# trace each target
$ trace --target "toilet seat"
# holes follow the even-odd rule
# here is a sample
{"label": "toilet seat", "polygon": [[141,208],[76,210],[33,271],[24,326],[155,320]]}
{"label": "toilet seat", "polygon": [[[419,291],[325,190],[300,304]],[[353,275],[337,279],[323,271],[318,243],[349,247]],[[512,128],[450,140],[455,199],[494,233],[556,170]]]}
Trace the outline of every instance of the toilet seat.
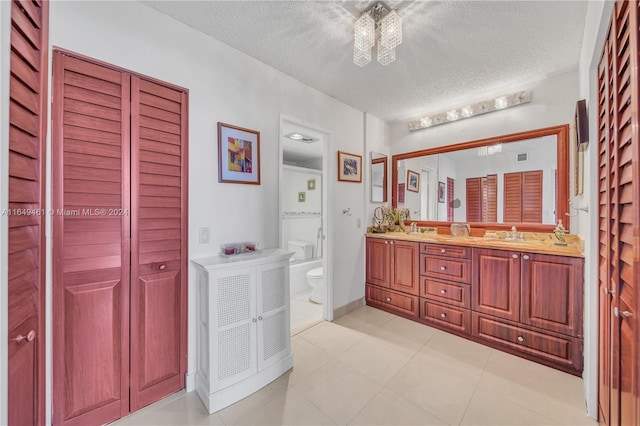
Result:
{"label": "toilet seat", "polygon": [[313,278],[320,278],[323,276],[323,272],[322,267],[318,267],[310,270],[307,272],[307,276]]}

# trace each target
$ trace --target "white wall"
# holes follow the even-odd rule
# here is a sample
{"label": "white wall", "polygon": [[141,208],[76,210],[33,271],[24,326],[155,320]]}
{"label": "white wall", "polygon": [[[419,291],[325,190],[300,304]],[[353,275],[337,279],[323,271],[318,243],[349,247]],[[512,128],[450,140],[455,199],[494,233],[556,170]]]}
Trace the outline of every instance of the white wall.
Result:
{"label": "white wall", "polygon": [[[366,232],[366,227],[374,225],[373,220],[373,213],[374,209],[383,205],[385,203],[371,202],[371,153],[372,151],[389,157],[390,153],[389,144],[388,126],[385,122],[370,114],[365,113],[365,156],[363,156],[363,188],[365,196],[365,219],[363,225],[363,232]],[[387,167],[387,205],[391,205],[391,195],[390,187],[391,179],[390,158],[388,158]]]}
{"label": "white wall", "polygon": [[[0,211],[8,208],[8,160],[9,138],[9,96],[10,54],[11,8],[11,2],[0,1]],[[0,269],[0,377],[7,378],[8,342],[8,239],[6,230],[8,229],[8,215],[0,215]],[[0,380],[0,425],[6,425],[8,421],[8,393],[7,380]]]}
{"label": "white wall", "polygon": [[578,228],[585,242],[584,333],[584,357],[585,369],[583,374],[588,412],[591,417],[597,418],[598,412],[597,404],[598,384],[597,372],[598,326],[598,191],[597,183],[598,179],[597,96],[597,70],[614,3],[610,1],[595,0],[588,3],[579,70],[579,99],[587,99],[588,110],[590,143],[584,154],[584,193],[573,201],[575,206],[589,206],[589,213],[580,212],[572,223],[578,223]]}
{"label": "white wall", "polygon": [[[137,2],[70,2],[56,1],[51,4],[51,44],[189,89],[189,257],[194,258],[217,253],[221,243],[254,239],[263,247],[279,246],[279,208],[278,204],[279,136],[280,113],[325,130],[331,134],[331,155],[339,150],[364,155],[364,119],[362,113],[266,65]],[[364,296],[364,251],[363,230],[356,227],[358,218],[362,222],[365,212],[363,184],[337,182],[336,160],[331,160],[327,182],[331,200],[329,218],[334,238],[328,237],[333,286],[333,307],[338,308]],[[218,121],[261,131],[261,186],[217,183],[217,140],[216,125]],[[189,374],[195,370],[194,309],[189,312]],[[211,227],[211,243],[198,244],[199,227]],[[189,305],[195,307],[194,276],[191,272]],[[351,208],[353,215],[348,217],[342,214],[342,208]]]}

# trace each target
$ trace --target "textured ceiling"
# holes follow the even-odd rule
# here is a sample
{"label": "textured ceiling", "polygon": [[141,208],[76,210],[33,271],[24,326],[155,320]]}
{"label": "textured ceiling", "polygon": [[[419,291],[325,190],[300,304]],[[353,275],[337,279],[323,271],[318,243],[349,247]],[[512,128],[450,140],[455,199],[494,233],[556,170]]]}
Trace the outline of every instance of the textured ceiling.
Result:
{"label": "textured ceiling", "polygon": [[548,76],[576,69],[579,59],[587,5],[586,1],[536,1],[388,1],[403,18],[403,43],[396,49],[397,60],[386,67],[374,61],[362,68],[352,64],[353,23],[368,1],[144,1],[147,5],[223,42],[359,110],[368,112],[388,122],[408,119],[490,96],[526,88]]}

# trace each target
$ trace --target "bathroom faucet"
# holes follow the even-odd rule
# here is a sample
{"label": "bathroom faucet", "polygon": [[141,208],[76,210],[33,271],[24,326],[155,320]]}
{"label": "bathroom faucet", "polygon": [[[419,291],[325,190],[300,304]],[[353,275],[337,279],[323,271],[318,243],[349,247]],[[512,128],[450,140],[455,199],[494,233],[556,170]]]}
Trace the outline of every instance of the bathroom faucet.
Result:
{"label": "bathroom faucet", "polygon": [[417,233],[417,226],[416,222],[412,222],[410,226],[410,232],[413,233]]}

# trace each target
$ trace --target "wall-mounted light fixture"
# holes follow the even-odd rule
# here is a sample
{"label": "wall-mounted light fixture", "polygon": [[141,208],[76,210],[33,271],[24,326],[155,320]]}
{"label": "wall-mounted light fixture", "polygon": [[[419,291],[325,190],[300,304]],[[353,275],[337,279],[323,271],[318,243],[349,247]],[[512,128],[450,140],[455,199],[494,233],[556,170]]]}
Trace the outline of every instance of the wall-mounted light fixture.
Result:
{"label": "wall-mounted light fixture", "polygon": [[409,130],[414,131],[471,117],[531,102],[531,91],[521,91],[513,93],[500,96],[487,100],[426,116],[416,120],[409,122]]}

